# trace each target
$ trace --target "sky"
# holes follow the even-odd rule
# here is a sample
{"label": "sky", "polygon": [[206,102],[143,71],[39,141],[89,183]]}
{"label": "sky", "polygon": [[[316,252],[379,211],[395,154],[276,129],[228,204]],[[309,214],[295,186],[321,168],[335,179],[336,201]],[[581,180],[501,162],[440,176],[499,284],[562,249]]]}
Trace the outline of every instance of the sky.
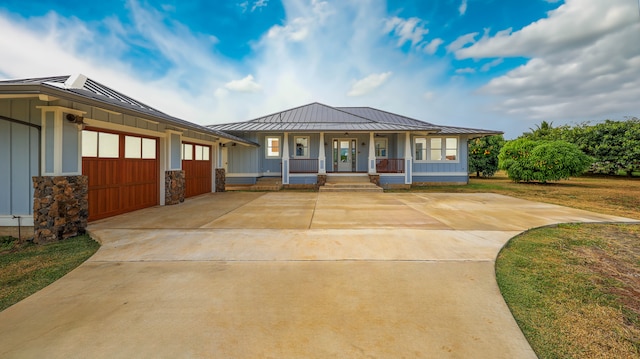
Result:
{"label": "sky", "polygon": [[311,0],[107,0],[91,2],[76,0],[0,0],[0,79],[28,78],[82,73],[92,79],[169,114],[202,125],[243,121],[314,102],[335,106],[368,106],[441,125],[460,126],[504,131],[507,139],[514,138],[545,120],[556,125],[640,117],[640,9],[639,0]]}

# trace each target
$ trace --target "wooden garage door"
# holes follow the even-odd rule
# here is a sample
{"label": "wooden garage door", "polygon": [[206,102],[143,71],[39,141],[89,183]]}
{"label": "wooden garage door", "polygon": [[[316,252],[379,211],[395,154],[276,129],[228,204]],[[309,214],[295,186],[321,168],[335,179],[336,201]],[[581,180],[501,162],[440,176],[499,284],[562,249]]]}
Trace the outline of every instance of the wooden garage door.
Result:
{"label": "wooden garage door", "polygon": [[210,146],[188,143],[182,143],[182,167],[185,174],[185,197],[190,197],[211,192],[212,184],[212,177],[211,150]]}
{"label": "wooden garage door", "polygon": [[159,142],[157,138],[145,137],[137,135],[102,131],[102,130],[87,129],[83,131],[82,152],[82,162],[83,174],[89,177],[88,192],[89,221],[100,219],[152,206],[159,205],[159,169],[158,152]]}

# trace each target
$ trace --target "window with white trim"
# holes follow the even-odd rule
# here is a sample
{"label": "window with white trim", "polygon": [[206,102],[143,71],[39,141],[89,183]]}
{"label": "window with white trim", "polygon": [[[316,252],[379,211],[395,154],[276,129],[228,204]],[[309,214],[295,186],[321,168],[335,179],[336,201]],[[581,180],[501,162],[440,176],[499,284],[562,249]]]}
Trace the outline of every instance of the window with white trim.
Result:
{"label": "window with white trim", "polygon": [[281,156],[281,142],[280,137],[272,136],[267,136],[266,139],[266,144],[265,148],[266,152],[266,157],[269,158],[280,158]]}
{"label": "window with white trim", "polygon": [[378,158],[388,158],[387,151],[388,142],[387,138],[375,138],[374,142],[375,152],[375,157]]}
{"label": "window with white trim", "polygon": [[309,149],[310,137],[308,136],[297,136],[295,137],[294,138],[295,148],[294,157],[299,158],[309,158]]}
{"label": "window with white trim", "polygon": [[457,137],[416,137],[414,140],[414,152],[415,154],[414,161],[430,161],[437,162],[458,161],[459,141]]}

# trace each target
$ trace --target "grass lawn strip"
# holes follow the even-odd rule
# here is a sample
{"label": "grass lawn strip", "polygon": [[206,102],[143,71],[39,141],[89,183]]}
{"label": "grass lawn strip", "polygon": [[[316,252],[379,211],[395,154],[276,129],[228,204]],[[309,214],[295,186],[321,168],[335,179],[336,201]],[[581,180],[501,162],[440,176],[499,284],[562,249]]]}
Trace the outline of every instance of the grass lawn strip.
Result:
{"label": "grass lawn strip", "polygon": [[98,250],[99,244],[93,240],[88,235],[84,235],[45,245],[37,245],[27,242],[22,242],[10,237],[0,237],[0,311],[5,309],[50,284],[81,264]]}
{"label": "grass lawn strip", "polygon": [[556,228],[544,228],[531,231],[514,238],[501,252],[496,263],[496,274],[501,291],[521,329],[540,358],[639,358],[640,352],[640,225],[624,225],[581,224],[577,225],[561,225]]}

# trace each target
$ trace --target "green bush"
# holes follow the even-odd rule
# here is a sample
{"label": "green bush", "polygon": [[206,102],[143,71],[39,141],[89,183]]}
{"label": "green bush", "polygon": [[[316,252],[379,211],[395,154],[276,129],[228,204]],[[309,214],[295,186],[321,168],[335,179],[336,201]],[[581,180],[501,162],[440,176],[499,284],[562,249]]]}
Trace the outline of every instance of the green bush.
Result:
{"label": "green bush", "polygon": [[584,154],[576,145],[563,141],[536,141],[523,138],[507,142],[499,154],[499,167],[507,172],[509,178],[516,182],[530,182],[535,181],[543,183],[550,181],[556,181],[579,175],[589,168],[593,160]]}

